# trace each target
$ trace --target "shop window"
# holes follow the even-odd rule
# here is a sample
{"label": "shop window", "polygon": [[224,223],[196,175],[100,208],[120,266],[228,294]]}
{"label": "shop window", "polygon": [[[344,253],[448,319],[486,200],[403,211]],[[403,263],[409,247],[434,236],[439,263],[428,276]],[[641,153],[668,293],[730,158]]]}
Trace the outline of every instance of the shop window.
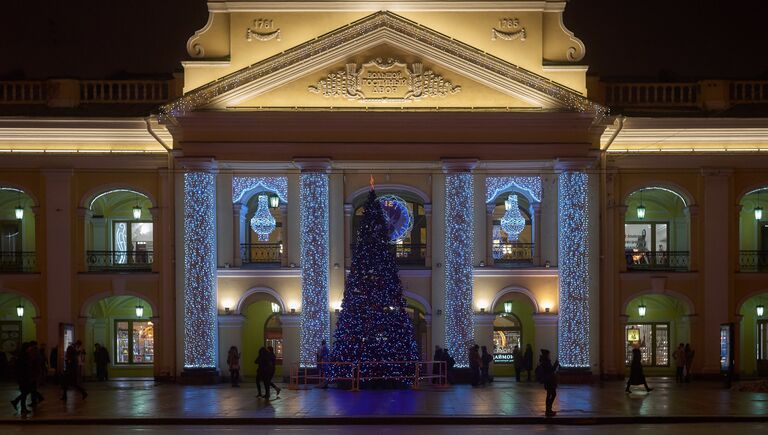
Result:
{"label": "shop window", "polygon": [[154,361],[154,327],[152,321],[126,320],[115,320],[115,364],[127,365],[138,364],[152,364]]}
{"label": "shop window", "polygon": [[283,353],[283,348],[282,325],[278,314],[274,314],[269,317],[265,323],[265,347],[272,347],[273,349],[278,363],[282,363]]}
{"label": "shop window", "polygon": [[655,367],[669,367],[670,363],[669,354],[669,323],[636,323],[626,325],[625,332],[626,341],[625,358],[625,363],[629,366],[631,362],[632,354],[632,350],[635,346],[639,346],[641,353],[641,361],[644,366]]}
{"label": "shop window", "polygon": [[127,221],[113,221],[113,245],[114,249],[117,253],[114,261],[118,264],[137,263],[147,263],[153,248],[153,223],[150,221],[145,222]]}
{"label": "shop window", "polygon": [[625,250],[635,252],[645,252],[649,251],[664,252],[669,251],[669,227],[668,223],[627,223],[625,226]]}
{"label": "shop window", "polygon": [[283,338],[266,338],[266,348],[271,346],[274,350],[276,358],[280,361],[283,357]]}
{"label": "shop window", "polygon": [[522,350],[522,329],[520,320],[513,314],[504,314],[497,317],[494,321],[494,331],[493,335],[494,347],[493,351],[494,363],[499,364],[514,364],[513,350],[516,345]]}

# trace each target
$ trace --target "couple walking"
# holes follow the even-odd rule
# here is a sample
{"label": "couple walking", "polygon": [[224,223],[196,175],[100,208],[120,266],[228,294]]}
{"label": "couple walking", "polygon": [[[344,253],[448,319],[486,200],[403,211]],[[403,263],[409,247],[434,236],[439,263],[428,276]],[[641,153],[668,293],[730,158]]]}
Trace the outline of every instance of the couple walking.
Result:
{"label": "couple walking", "polygon": [[[256,361],[254,363],[258,365],[257,372],[257,384],[258,396],[270,401],[270,387],[276,390],[276,396],[279,396],[281,389],[272,382],[276,367],[276,357],[273,347],[260,347]],[[239,387],[240,373],[240,361],[241,355],[236,346],[231,346],[228,355],[227,362],[229,366],[231,383],[233,387]],[[264,385],[265,392],[262,396],[262,384]]]}

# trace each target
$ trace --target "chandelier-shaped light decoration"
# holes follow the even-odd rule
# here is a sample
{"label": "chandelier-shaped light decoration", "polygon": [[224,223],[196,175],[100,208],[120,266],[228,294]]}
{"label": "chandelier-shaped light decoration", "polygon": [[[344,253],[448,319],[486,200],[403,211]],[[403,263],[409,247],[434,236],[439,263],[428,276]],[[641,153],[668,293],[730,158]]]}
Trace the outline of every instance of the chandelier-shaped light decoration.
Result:
{"label": "chandelier-shaped light decoration", "polygon": [[250,222],[251,227],[258,236],[259,241],[269,241],[269,236],[274,230],[276,226],[276,222],[269,210],[268,198],[267,195],[259,195],[258,200],[258,206],[256,211]]}
{"label": "chandelier-shaped light decoration", "polygon": [[505,202],[505,207],[506,211],[501,220],[501,227],[508,235],[510,241],[517,241],[520,234],[525,227],[525,219],[520,212],[518,204],[518,196],[512,193]]}

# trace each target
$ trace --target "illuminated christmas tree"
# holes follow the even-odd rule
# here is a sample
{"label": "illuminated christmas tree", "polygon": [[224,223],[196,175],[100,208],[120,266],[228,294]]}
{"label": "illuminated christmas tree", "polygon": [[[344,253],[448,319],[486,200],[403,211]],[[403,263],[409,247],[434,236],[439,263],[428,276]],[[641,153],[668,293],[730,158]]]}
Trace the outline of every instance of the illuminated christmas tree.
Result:
{"label": "illuminated christmas tree", "polygon": [[[415,369],[414,365],[392,364],[373,365],[365,363],[372,361],[419,361],[419,353],[412,324],[406,309],[406,304],[395,258],[390,248],[390,237],[387,220],[381,204],[376,195],[372,184],[358,231],[356,248],[352,258],[351,269],[346,281],[341,310],[337,323],[331,357],[331,361],[361,363],[361,379],[385,375],[412,375]],[[337,366],[332,369],[332,377],[348,377],[352,374],[350,366]]]}

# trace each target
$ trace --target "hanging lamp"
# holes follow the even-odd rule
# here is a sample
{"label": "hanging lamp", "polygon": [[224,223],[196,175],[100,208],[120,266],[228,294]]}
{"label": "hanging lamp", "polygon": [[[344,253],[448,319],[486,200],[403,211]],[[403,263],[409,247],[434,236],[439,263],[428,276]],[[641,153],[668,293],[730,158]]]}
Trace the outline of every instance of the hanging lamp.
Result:
{"label": "hanging lamp", "polygon": [[640,190],[640,203],[637,207],[636,209],[637,217],[639,220],[643,220],[645,218],[646,212],[646,208],[643,204],[642,195],[642,190]]}
{"label": "hanging lamp", "polygon": [[647,308],[647,307],[644,303],[640,302],[642,303],[638,306],[638,314],[641,318],[646,316]]}
{"label": "hanging lamp", "polygon": [[25,311],[23,304],[20,302],[16,309],[17,316],[20,318],[24,316],[24,309]]}
{"label": "hanging lamp", "polygon": [[763,213],[763,207],[760,206],[759,189],[757,192],[757,204],[755,208],[754,207],[754,212],[755,220],[759,221],[760,220],[762,219]]}
{"label": "hanging lamp", "polygon": [[518,196],[512,193],[505,202],[505,213],[501,220],[501,227],[508,235],[510,241],[517,241],[520,234],[525,227],[525,219],[520,212],[518,204]]}
{"label": "hanging lamp", "polygon": [[141,305],[136,305],[135,309],[135,313],[137,318],[142,318],[144,313],[144,307]]}
{"label": "hanging lamp", "polygon": [[139,220],[141,217],[142,213],[142,209],[140,205],[139,206],[139,201],[137,198],[137,202],[136,205],[132,208],[133,216],[134,220]]}
{"label": "hanging lamp", "polygon": [[760,304],[756,306],[756,313],[758,317],[762,317],[764,313],[764,305],[762,304]]}
{"label": "hanging lamp", "polygon": [[23,218],[24,213],[24,209],[22,205],[21,204],[20,191],[17,195],[18,204],[15,208],[15,216],[17,220],[22,220]]}
{"label": "hanging lamp", "polygon": [[274,195],[269,197],[269,203],[271,208],[277,208],[279,205],[280,199],[278,196]]}

